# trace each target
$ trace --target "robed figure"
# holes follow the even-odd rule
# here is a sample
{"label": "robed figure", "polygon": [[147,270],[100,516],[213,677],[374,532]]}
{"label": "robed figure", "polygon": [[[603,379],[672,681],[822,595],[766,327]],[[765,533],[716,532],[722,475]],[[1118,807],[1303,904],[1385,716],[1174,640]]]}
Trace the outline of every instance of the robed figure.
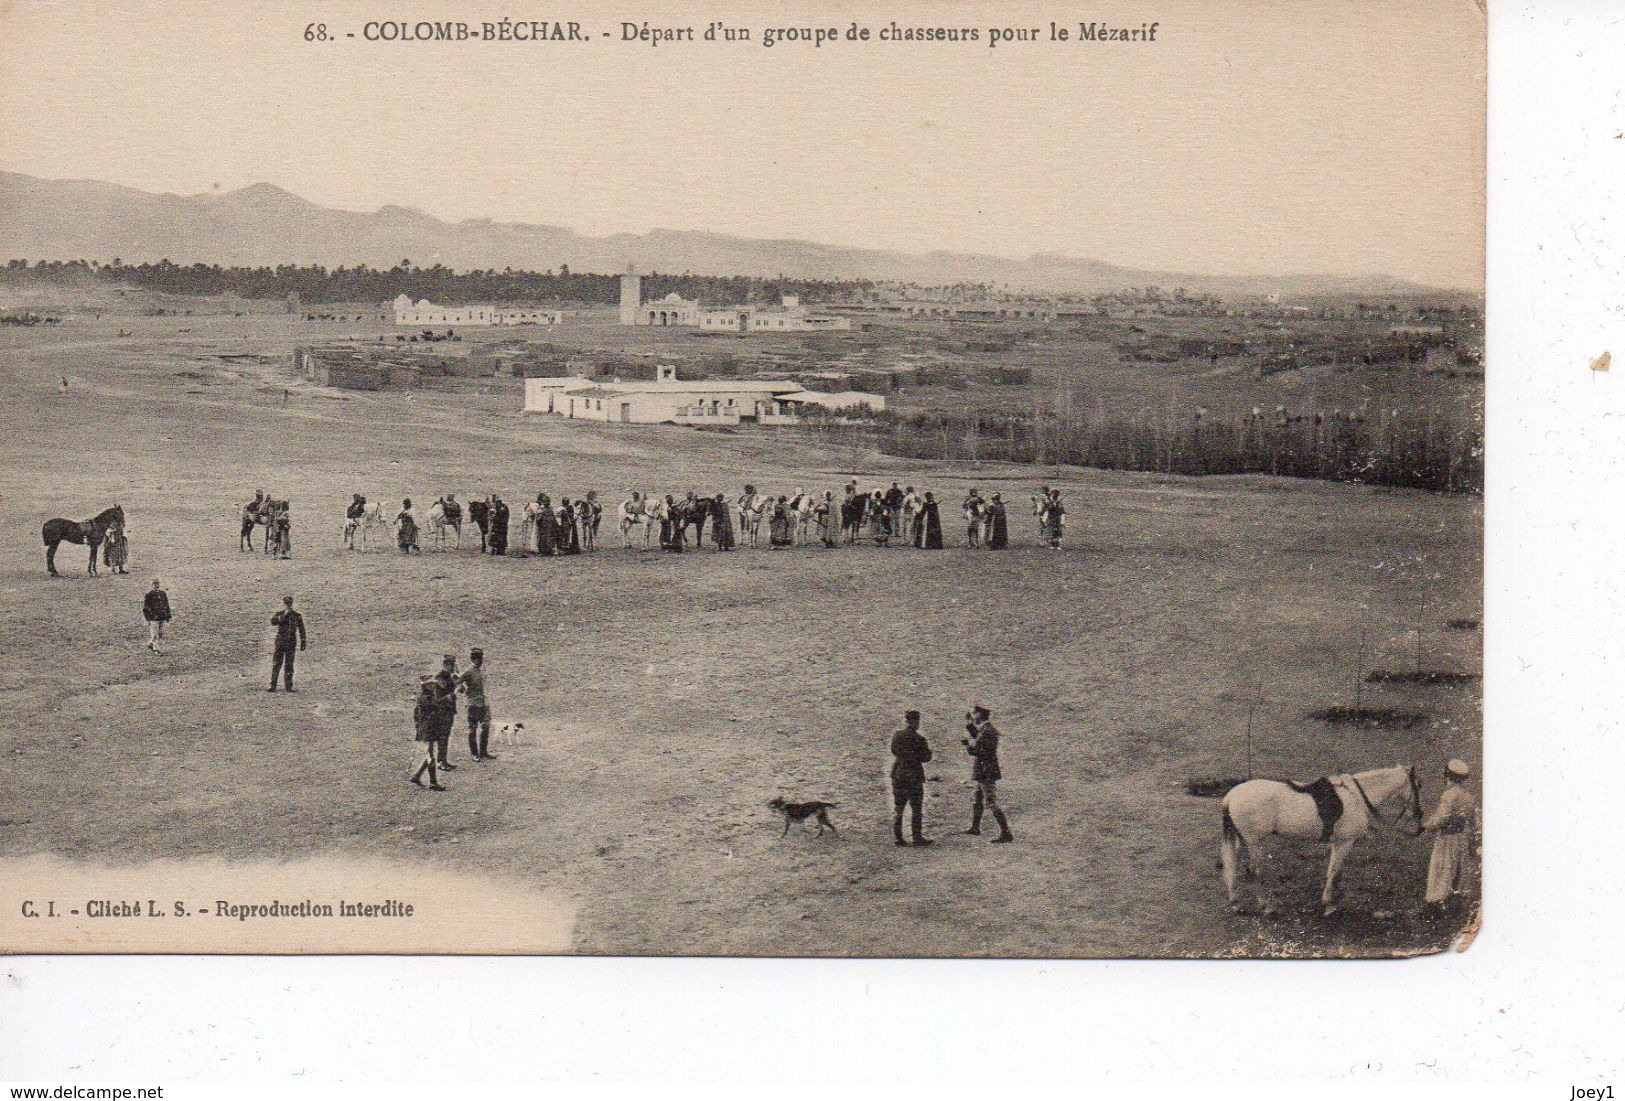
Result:
{"label": "robed figure", "polygon": [[943,549],[943,544],[939,506],[932,493],[927,493],[921,511],[916,546],[923,549]]}

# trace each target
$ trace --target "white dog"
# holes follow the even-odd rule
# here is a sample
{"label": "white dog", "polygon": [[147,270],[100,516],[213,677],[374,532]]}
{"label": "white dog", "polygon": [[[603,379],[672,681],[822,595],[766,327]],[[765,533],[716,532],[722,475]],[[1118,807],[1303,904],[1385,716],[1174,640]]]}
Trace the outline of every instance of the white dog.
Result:
{"label": "white dog", "polygon": [[493,725],[493,735],[496,745],[518,746],[524,744],[525,723],[521,722],[502,722]]}

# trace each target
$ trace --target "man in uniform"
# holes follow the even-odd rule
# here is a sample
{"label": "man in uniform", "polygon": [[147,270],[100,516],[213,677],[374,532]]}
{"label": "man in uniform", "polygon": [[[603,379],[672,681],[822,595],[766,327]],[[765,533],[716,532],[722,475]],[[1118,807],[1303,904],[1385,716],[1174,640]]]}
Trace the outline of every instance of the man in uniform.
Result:
{"label": "man in uniform", "polygon": [[456,766],[450,764],[447,758],[450,737],[455,727],[457,710],[456,695],[458,680],[454,656],[449,654],[444,656],[441,670],[434,676],[439,712],[435,732],[435,750],[439,766],[443,770],[455,770]]}
{"label": "man in uniform", "polygon": [[966,727],[969,737],[961,740],[967,752],[973,759],[972,778],[976,785],[973,807],[972,823],[966,834],[979,835],[984,806],[990,810],[1000,827],[1000,833],[993,843],[1007,843],[1014,840],[1004,814],[997,802],[997,782],[1002,776],[998,754],[999,733],[990,721],[990,710],[978,705],[966,717]]}
{"label": "man in uniform", "polygon": [[285,689],[289,692],[296,691],[293,684],[296,651],[304,651],[307,646],[306,630],[301,614],[294,609],[294,598],[290,595],[283,597],[284,607],[271,617],[271,623],[276,629],[274,660],[269,691],[276,692],[278,675],[282,676]]}
{"label": "man in uniform", "polygon": [[469,654],[471,665],[458,681],[466,697],[469,747],[471,755],[475,760],[491,760],[496,758],[488,750],[491,727],[490,715],[484,689],[483,650],[479,648],[472,648]]}
{"label": "man in uniform", "polygon": [[920,714],[916,709],[905,712],[905,728],[893,734],[890,749],[894,760],[890,771],[894,798],[894,835],[897,846],[907,845],[902,830],[904,808],[911,808],[911,824],[913,844],[922,846],[934,843],[923,836],[922,827],[925,773],[922,765],[932,759],[932,752],[926,739],[919,731]]}
{"label": "man in uniform", "polygon": [[1422,822],[1423,829],[1436,832],[1429,863],[1423,915],[1430,918],[1442,917],[1449,902],[1460,890],[1476,803],[1464,785],[1470,774],[1469,766],[1461,759],[1452,759],[1447,763],[1445,772],[1446,786],[1434,813]]}

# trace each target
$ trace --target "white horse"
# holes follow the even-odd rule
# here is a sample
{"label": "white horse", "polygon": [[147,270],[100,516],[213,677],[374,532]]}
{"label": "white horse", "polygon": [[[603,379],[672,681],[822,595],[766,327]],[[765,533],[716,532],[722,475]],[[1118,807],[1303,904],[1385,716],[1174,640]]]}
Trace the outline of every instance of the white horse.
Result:
{"label": "white horse", "polygon": [[[1237,906],[1236,880],[1238,869],[1249,878],[1253,878],[1252,850],[1273,834],[1295,839],[1317,840],[1322,836],[1324,825],[1313,797],[1287,781],[1256,779],[1241,783],[1227,793],[1223,801],[1220,858],[1223,880],[1232,908]],[[1397,766],[1328,778],[1341,799],[1343,810],[1332,831],[1326,880],[1320,900],[1325,914],[1334,913],[1333,894],[1346,856],[1356,841],[1379,828],[1398,829],[1406,816],[1415,816],[1417,829],[1404,831],[1413,836],[1420,836],[1422,816],[1419,782],[1415,767]],[[1383,805],[1398,796],[1405,800],[1391,817],[1384,817]]]}
{"label": "white horse", "polygon": [[428,511],[426,525],[429,536],[433,539],[437,550],[445,551],[446,533],[449,527],[455,534],[455,546],[460,549],[461,523],[449,521],[444,499],[436,499]]}
{"label": "white horse", "polygon": [[631,549],[630,533],[633,527],[641,527],[643,548],[648,549],[656,520],[652,512],[650,498],[635,492],[631,498],[620,503],[617,508],[618,523],[623,542],[623,549]]}
{"label": "white horse", "polygon": [[360,536],[362,548],[370,547],[371,534],[374,530],[387,531],[391,526],[390,521],[385,517],[382,503],[377,501],[365,503],[361,516],[354,519],[347,519],[344,528],[344,536],[347,547],[352,550],[356,549],[356,536]]}
{"label": "white horse", "polygon": [[758,546],[761,522],[769,498],[759,493],[753,492],[740,495],[736,503],[739,520],[739,537],[741,544],[753,547]]}
{"label": "white horse", "polygon": [[795,518],[798,544],[804,545],[808,542],[814,527],[814,509],[817,503],[817,499],[814,494],[801,493],[795,503]]}

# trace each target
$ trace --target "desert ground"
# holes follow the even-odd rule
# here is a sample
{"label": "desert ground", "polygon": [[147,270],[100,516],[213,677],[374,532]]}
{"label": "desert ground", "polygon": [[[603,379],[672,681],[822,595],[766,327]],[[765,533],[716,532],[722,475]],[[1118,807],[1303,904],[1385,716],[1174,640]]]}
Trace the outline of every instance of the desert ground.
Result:
{"label": "desert ground", "polygon": [[[1229,912],[1215,869],[1220,805],[1185,792],[1191,778],[1245,776],[1249,711],[1255,774],[1299,778],[1399,763],[1420,765],[1431,805],[1446,757],[1480,760],[1479,684],[1360,684],[1371,671],[1480,670],[1481,500],[1264,477],[1189,479],[1075,469],[933,464],[823,450],[801,435],[582,424],[522,415],[518,380],[480,380],[412,393],[322,391],[288,372],[286,353],[325,328],[285,316],[133,318],[111,314],[0,332],[4,473],[0,475],[0,605],[10,626],[0,681],[7,774],[0,853],[113,862],[356,857],[534,886],[575,906],[574,951],[622,954],[1072,956],[1390,955],[1440,948],[1454,930],[1418,922],[1428,843],[1387,835],[1360,842],[1345,873],[1343,913],[1327,920],[1312,912],[1325,862],[1321,847],[1278,842],[1260,877],[1273,914]],[[1023,505],[1041,481],[1062,487],[1069,505],[1069,543],[1061,553],[1040,546],[1025,507],[1014,508],[1008,552],[971,551],[945,508],[949,550],[866,547],[672,555],[623,551],[609,521],[598,553],[565,559],[490,559],[474,553],[347,552],[339,534],[350,493],[387,503],[499,491],[510,503],[595,489],[611,506],[630,490],[836,489],[852,475],[864,486],[909,482],[953,503],[973,484]],[[528,724],[528,741],[476,766],[457,737],[446,794],[409,785],[416,678],[473,645],[485,648],[494,715]],[[885,775],[888,737],[914,706],[936,751],[926,805],[931,849],[893,847]],[[960,716],[983,701],[1004,735],[1002,792],[1017,843],[964,836],[971,796]],[[48,578],[38,532],[48,517],[86,518],[116,501],[128,513],[132,573],[86,577],[84,548],[65,546]],[[237,552],[237,509],[258,487],[294,502],[293,559]],[[311,630],[297,696],[268,695],[271,612],[293,593]],[[1307,713],[1356,701],[1425,714],[1425,724],[1397,730],[1328,725]],[[837,837],[781,832],[766,800],[836,800]],[[163,655],[146,652],[140,597],[160,577],[177,614]]]}

